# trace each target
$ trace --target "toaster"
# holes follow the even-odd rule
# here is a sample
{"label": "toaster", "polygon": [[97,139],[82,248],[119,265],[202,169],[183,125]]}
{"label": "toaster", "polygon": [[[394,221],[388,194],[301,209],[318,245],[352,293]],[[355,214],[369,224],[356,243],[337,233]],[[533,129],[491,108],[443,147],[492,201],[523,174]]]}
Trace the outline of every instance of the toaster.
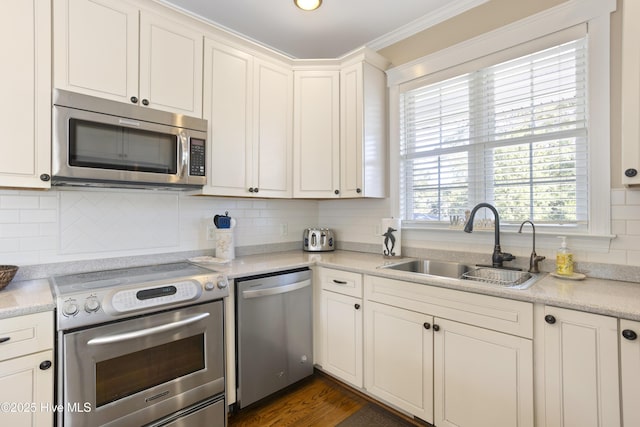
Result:
{"label": "toaster", "polygon": [[327,228],[306,228],[303,233],[303,251],[318,252],[333,251],[335,248],[335,237],[333,232]]}

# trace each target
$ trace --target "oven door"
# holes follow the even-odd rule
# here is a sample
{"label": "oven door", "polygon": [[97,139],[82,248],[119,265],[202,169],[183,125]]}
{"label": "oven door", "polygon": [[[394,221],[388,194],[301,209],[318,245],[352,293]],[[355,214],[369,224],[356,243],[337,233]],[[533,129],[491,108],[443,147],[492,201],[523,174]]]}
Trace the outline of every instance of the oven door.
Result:
{"label": "oven door", "polygon": [[224,374],[223,301],[218,301],[159,313],[63,334],[62,339],[62,367],[63,395],[58,404],[64,405],[62,425],[67,426],[128,426],[145,424],[166,416],[215,395],[223,394],[225,389]]}

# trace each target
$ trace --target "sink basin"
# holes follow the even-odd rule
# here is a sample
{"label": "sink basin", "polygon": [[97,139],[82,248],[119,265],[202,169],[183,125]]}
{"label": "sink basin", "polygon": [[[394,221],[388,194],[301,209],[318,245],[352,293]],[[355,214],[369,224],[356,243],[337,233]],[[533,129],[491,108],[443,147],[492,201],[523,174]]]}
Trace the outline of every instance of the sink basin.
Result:
{"label": "sink basin", "polygon": [[441,261],[424,259],[422,260],[408,260],[382,266],[379,268],[402,271],[424,275],[428,275],[452,278],[463,280],[469,280],[489,285],[515,289],[526,289],[533,285],[541,275],[522,271],[489,267],[475,267],[460,263],[455,262]]}
{"label": "sink basin", "polygon": [[471,267],[467,265],[455,262],[440,261],[432,260],[411,260],[383,266],[382,268],[390,269],[409,272],[437,276],[455,278],[460,278],[465,273],[469,271]]}

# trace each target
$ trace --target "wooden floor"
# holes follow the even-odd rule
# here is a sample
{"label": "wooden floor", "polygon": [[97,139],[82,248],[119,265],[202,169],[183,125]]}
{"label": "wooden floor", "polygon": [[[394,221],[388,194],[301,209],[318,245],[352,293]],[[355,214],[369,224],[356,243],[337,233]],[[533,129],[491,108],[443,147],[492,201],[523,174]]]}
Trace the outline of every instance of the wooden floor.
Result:
{"label": "wooden floor", "polygon": [[314,375],[285,390],[243,409],[229,415],[228,427],[274,427],[278,426],[313,427],[333,427],[356,412],[371,400],[366,397],[355,392],[320,372],[316,372]]}

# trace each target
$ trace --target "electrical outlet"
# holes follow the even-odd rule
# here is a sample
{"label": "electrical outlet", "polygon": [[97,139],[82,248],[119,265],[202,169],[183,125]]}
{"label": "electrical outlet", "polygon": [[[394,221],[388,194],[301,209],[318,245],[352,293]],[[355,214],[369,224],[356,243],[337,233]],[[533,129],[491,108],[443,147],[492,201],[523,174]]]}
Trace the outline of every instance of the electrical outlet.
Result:
{"label": "electrical outlet", "polygon": [[381,226],[382,225],[378,224],[373,227],[373,232],[374,236],[381,236],[382,234]]}
{"label": "electrical outlet", "polygon": [[280,235],[282,236],[286,236],[288,233],[288,225],[286,224],[280,224]]}
{"label": "electrical outlet", "polygon": [[208,241],[212,241],[215,240],[216,231],[216,227],[213,225],[207,225],[206,233],[207,239]]}

